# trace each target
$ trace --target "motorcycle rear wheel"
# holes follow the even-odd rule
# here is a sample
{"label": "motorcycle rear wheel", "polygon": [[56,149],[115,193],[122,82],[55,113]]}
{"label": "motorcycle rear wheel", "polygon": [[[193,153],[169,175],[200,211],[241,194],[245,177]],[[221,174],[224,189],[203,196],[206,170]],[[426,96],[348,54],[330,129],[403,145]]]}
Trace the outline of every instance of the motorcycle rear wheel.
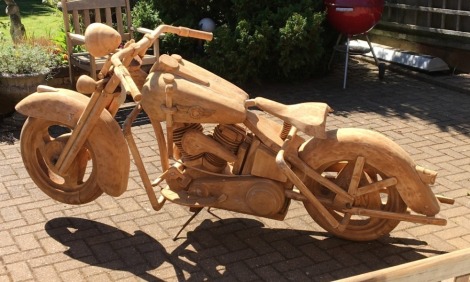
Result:
{"label": "motorcycle rear wheel", "polygon": [[[381,180],[385,180],[394,177],[399,180],[400,175],[393,175],[387,171],[387,167],[393,167],[393,162],[385,166],[375,162],[371,154],[384,156],[387,152],[381,151],[380,154],[364,144],[351,142],[339,142],[335,134],[331,134],[330,138],[323,140],[314,140],[309,149],[303,152],[301,158],[305,158],[307,164],[347,192],[354,175],[358,179],[360,179],[358,187],[362,187]],[[314,206],[305,201],[304,205],[309,214],[321,227],[337,237],[355,241],[368,241],[377,239],[388,234],[399,224],[399,220],[387,219],[372,217],[352,215],[343,231],[333,228]],[[377,191],[365,194],[356,198],[352,206],[353,207],[398,213],[406,213],[407,206],[395,186],[395,184],[387,187],[382,187]],[[302,180],[314,195],[324,202],[333,202],[336,194],[304,174]],[[338,208],[332,205],[324,204],[330,214],[334,216],[340,223],[347,215]],[[354,168],[360,156],[364,161],[361,171],[355,173]],[[348,134],[340,131],[336,134]]]}
{"label": "motorcycle rear wheel", "polygon": [[87,141],[79,152],[73,163],[65,175],[59,175],[54,166],[58,159],[73,129],[62,123],[30,117],[26,121],[22,130],[20,139],[21,153],[24,164],[30,176],[36,185],[46,194],[50,197],[63,203],[70,204],[83,204],[94,200],[100,196],[103,192],[100,188],[97,182],[97,164],[93,149]]}

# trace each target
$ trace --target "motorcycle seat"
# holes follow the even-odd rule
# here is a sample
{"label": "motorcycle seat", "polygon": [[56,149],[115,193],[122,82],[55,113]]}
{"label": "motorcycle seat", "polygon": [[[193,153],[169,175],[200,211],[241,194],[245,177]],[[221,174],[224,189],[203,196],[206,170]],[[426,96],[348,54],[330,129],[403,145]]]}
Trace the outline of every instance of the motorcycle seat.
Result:
{"label": "motorcycle seat", "polygon": [[326,118],[328,114],[333,111],[326,103],[316,102],[310,102],[290,105],[286,105],[261,97],[257,97],[257,98],[250,100],[249,105],[255,105],[262,110],[277,117],[299,129],[301,131],[311,136],[323,139],[326,139]]}

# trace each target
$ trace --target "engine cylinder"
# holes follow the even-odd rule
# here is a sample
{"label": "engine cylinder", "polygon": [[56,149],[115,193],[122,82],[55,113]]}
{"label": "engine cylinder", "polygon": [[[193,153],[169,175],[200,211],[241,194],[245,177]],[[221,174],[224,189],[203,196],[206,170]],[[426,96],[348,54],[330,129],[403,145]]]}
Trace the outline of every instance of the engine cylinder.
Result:
{"label": "engine cylinder", "polygon": [[[233,153],[237,154],[238,149],[241,144],[244,140],[246,136],[245,130],[239,126],[235,125],[218,125],[214,130],[213,139],[217,141],[222,144],[222,145]],[[206,153],[204,157],[208,162],[214,166],[218,167],[222,170],[226,166],[227,162],[221,158],[215,155],[210,153]]]}
{"label": "engine cylinder", "polygon": [[203,128],[201,124],[197,123],[186,123],[181,127],[177,128],[173,130],[173,140],[181,155],[181,159],[184,161],[191,161],[199,159],[203,157],[204,153],[193,155],[188,154],[184,149],[182,145],[182,140],[183,136],[187,131],[191,129],[201,131],[202,133],[203,129]]}

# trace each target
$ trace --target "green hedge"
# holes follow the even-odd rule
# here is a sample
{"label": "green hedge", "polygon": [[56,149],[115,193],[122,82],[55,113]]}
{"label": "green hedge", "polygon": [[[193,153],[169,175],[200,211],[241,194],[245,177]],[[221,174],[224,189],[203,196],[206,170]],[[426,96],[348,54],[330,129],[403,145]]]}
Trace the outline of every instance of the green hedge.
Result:
{"label": "green hedge", "polygon": [[325,27],[325,15],[322,0],[302,0],[296,1],[274,0],[140,0],[134,5],[133,12],[134,26],[141,26],[149,28],[154,28],[161,23],[183,26],[198,29],[198,24],[201,19],[208,17],[215,21],[214,41],[204,43],[196,40],[184,39],[174,36],[166,36],[161,43],[161,53],[177,53],[203,66],[227,79],[237,83],[242,83],[261,80],[302,79],[324,71],[325,67],[325,57],[330,51],[336,34]]}

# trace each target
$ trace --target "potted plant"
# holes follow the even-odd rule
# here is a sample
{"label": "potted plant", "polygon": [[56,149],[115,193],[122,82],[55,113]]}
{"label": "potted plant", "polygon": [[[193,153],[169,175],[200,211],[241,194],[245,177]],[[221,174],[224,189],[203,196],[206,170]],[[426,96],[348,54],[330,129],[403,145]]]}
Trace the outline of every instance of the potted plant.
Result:
{"label": "potted plant", "polygon": [[0,43],[0,102],[8,109],[2,109],[3,114],[13,110],[13,106],[28,95],[36,91],[37,85],[45,83],[46,79],[50,72],[58,63],[57,57],[52,47],[38,44],[33,41],[14,44],[5,41]]}

